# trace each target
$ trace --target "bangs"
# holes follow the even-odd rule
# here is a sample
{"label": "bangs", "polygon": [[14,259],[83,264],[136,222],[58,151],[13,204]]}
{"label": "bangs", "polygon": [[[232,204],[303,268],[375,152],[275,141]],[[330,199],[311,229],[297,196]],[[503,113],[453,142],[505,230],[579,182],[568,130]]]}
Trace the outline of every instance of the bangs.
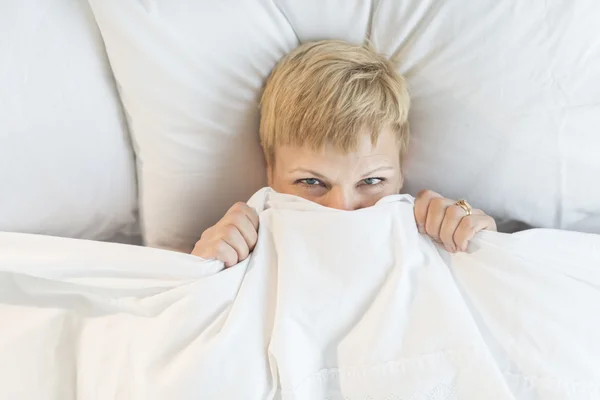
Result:
{"label": "bangs", "polygon": [[314,42],[302,46],[283,59],[273,72],[266,86],[261,105],[261,143],[268,162],[272,161],[277,146],[308,147],[317,151],[329,145],[343,152],[349,152],[356,149],[361,132],[368,131],[375,145],[383,128],[389,128],[395,133],[404,152],[408,139],[408,115],[410,100],[404,79],[394,70],[392,63],[367,46],[359,46],[337,41]]}

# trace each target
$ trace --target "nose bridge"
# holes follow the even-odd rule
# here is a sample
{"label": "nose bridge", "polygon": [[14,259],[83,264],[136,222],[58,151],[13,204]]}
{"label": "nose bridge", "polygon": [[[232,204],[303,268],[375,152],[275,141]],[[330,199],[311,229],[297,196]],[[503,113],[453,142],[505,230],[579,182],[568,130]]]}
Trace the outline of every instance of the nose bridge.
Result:
{"label": "nose bridge", "polygon": [[353,191],[347,188],[341,186],[337,186],[331,189],[328,204],[325,205],[328,207],[343,210],[352,210],[356,209],[356,201]]}

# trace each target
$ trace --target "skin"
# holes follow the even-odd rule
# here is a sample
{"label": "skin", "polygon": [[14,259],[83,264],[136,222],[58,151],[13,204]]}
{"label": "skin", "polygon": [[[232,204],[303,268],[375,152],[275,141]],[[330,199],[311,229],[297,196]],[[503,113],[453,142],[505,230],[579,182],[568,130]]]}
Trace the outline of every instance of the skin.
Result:
{"label": "skin", "polygon": [[[345,153],[328,146],[319,151],[314,151],[308,148],[280,147],[276,149],[274,163],[268,166],[268,185],[278,192],[298,196],[327,207],[350,211],[372,206],[383,197],[399,193],[403,184],[403,179],[399,157],[399,146],[393,132],[384,128],[376,143],[372,145],[369,131],[360,132],[358,145],[355,151]],[[443,244],[449,252],[466,251],[468,243],[476,233],[482,230],[496,230],[495,220],[480,210],[474,208],[470,216],[452,200],[430,190],[423,190],[416,197],[414,210],[416,223],[420,232]],[[255,211],[244,203],[236,203],[217,224],[206,230],[196,244],[192,254],[208,259],[217,259],[224,262],[228,268],[248,257],[256,244],[259,219]]]}

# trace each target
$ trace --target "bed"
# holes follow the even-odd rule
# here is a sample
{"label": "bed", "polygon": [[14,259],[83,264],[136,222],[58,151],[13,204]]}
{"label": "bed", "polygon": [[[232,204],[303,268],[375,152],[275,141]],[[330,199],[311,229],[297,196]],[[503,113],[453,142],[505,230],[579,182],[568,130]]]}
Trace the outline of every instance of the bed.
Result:
{"label": "bed", "polygon": [[[0,232],[0,398],[23,399],[282,398],[297,399],[572,399],[599,398],[598,314],[600,207],[600,141],[597,128],[600,123],[600,5],[591,0],[534,2],[371,0],[332,1],[244,0],[215,2],[183,0],[61,0],[50,6],[38,0],[0,4]],[[370,43],[391,58],[409,82],[413,104],[410,118],[412,134],[403,193],[352,217],[316,209],[265,190],[265,168],[257,136],[259,99],[263,83],[279,58],[302,42],[328,38]],[[466,254],[449,255],[415,232],[407,217],[413,195],[427,187],[454,199],[463,198],[496,218],[503,233],[480,234]],[[204,229],[216,222],[232,203],[253,197],[252,201],[266,222],[260,252],[232,269],[187,255]],[[332,230],[326,241],[316,244],[306,229],[291,230],[290,220]],[[370,213],[385,213],[387,223],[359,222]],[[348,251],[360,239],[372,246],[363,254]],[[353,266],[346,276],[335,265]]]}

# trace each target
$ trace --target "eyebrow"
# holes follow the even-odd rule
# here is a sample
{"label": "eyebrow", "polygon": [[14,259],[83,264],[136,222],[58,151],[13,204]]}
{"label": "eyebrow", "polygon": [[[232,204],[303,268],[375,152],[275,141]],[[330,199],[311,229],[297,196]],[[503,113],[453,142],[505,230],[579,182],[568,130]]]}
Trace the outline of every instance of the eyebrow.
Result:
{"label": "eyebrow", "polygon": [[390,166],[383,166],[376,168],[361,176],[363,177],[361,178],[365,178],[377,172],[385,171],[389,170],[393,170],[394,168]]}
{"label": "eyebrow", "polygon": [[296,168],[289,171],[289,173],[300,172],[307,173],[319,177],[317,178],[325,179],[327,178],[323,175],[318,173],[318,172],[300,167],[298,168]]}
{"label": "eyebrow", "polygon": [[[289,173],[300,172],[302,172],[310,174],[322,179],[327,179],[325,176],[313,170],[300,167],[289,171]],[[381,166],[370,171],[361,176],[361,178],[365,178],[377,172],[385,171],[389,170],[393,170],[393,167],[389,166]]]}

